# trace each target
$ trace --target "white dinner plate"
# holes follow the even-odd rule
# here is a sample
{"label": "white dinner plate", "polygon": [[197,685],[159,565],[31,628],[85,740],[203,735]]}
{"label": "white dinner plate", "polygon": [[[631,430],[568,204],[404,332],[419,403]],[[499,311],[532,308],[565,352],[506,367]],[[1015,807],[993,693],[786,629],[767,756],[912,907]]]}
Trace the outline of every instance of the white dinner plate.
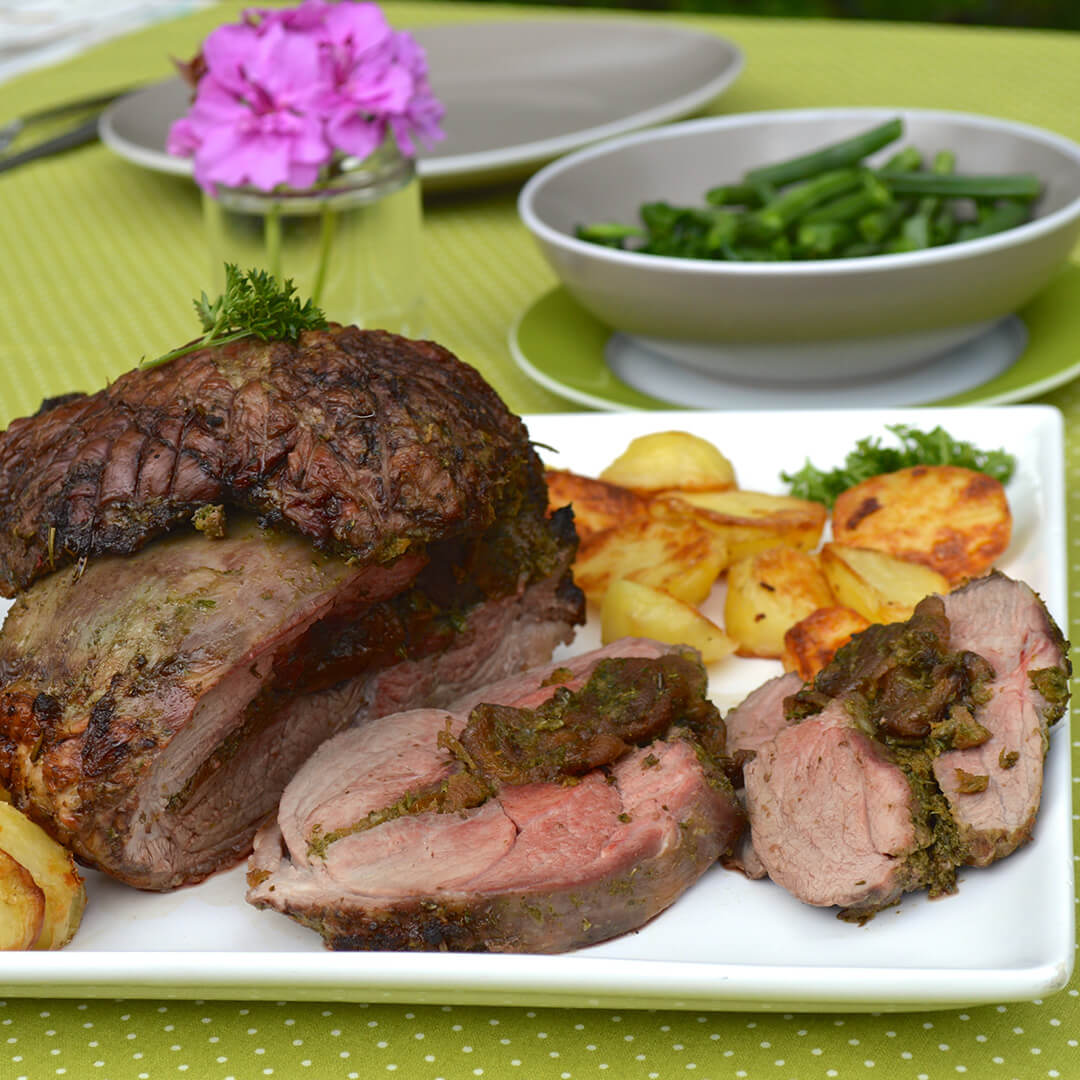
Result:
{"label": "white dinner plate", "polygon": [[[441,189],[511,179],[546,161],[600,139],[686,116],[708,104],[734,81],[744,65],[739,48],[723,38],[646,19],[598,18],[585,20],[522,20],[422,27],[412,31],[427,51],[433,89],[446,107],[445,139],[419,155],[418,171],[427,189]],[[172,157],[165,149],[168,129],[187,107],[190,91],[178,77],[145,87],[115,102],[102,116],[99,133],[106,146],[140,166],[177,175],[192,175],[191,159]]]}
{"label": "white dinner plate", "polygon": [[[316,934],[275,913],[257,911],[245,904],[243,868],[220,874],[203,884],[162,895],[140,893],[90,872],[87,916],[73,943],[60,953],[7,953],[0,976],[0,992],[7,995],[48,995],[300,999],[714,1009],[900,1010],[948,1007],[1044,997],[1068,982],[1074,952],[1070,742],[1067,717],[1051,733],[1042,808],[1031,844],[991,868],[962,870],[958,894],[936,901],[912,893],[861,927],[837,920],[835,911],[803,906],[776,885],[715,867],[666,911],[639,931],[575,953],[558,956],[325,952]],[[1043,405],[997,408],[700,413],[547,414],[527,418],[530,433],[550,463],[595,475],[635,434],[681,427],[715,440],[733,460],[742,487],[782,492],[779,472],[799,468],[806,456],[825,468],[839,464],[858,438],[885,434],[885,424],[904,422],[927,428],[940,423],[956,437],[1015,453],[1019,466],[1007,489],[1014,518],[1012,541],[999,566],[1037,589],[1062,627],[1067,628],[1062,423],[1059,412]],[[781,668],[777,662],[729,658],[710,669],[710,690],[723,711]],[[599,644],[594,618],[568,651],[583,651]],[[718,590],[708,603],[713,610],[722,602]]]}

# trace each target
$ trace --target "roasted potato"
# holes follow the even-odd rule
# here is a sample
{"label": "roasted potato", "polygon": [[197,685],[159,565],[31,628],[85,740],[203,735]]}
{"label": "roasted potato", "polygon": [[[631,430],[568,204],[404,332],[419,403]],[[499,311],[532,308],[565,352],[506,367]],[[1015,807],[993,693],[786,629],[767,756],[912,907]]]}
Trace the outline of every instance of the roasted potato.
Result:
{"label": "roasted potato", "polygon": [[733,562],[750,555],[780,545],[810,551],[819,543],[826,520],[826,510],[822,504],[788,496],[738,490],[724,492],[684,493],[664,500],[670,512],[677,512],[684,504],[706,524],[723,536],[727,544],[729,559]]}
{"label": "roasted potato", "polygon": [[828,542],[821,551],[822,568],[838,603],[851,608],[873,623],[886,623],[904,620],[910,617],[917,603],[929,594],[949,592],[949,582],[942,574],[920,563],[906,561],[883,552]]}
{"label": "roasted potato", "polygon": [[569,471],[548,469],[545,474],[548,486],[548,504],[551,511],[570,504],[574,514],[578,536],[583,540],[648,512],[648,499],[626,488],[600,480],[582,476]]}
{"label": "roasted potato", "polygon": [[729,655],[735,650],[735,642],[719,627],[693,607],[678,600],[666,592],[637,582],[622,579],[612,583],[604,599],[601,617],[601,639],[606,644],[626,636],[645,636],[664,643],[689,645],[701,652],[704,663],[712,663]]}
{"label": "roasted potato", "polygon": [[669,431],[646,435],[634,439],[620,456],[600,474],[602,480],[645,494],[653,494],[672,489],[683,491],[721,491],[735,487],[735,476],[732,464],[713,444],[704,439],[684,431]]}
{"label": "roasted potato", "polygon": [[833,536],[837,543],[885,552],[904,560],[921,563],[943,575],[952,585],[986,573],[1008,546],[1011,530],[1011,515],[1002,483],[983,473],[956,466],[917,466],[867,479],[838,496],[833,513]]}
{"label": "roasted potato", "polygon": [[727,562],[727,550],[723,538],[698,523],[691,515],[681,520],[649,517],[631,520],[620,526],[592,536],[582,542],[574,566],[574,579],[590,600],[599,604],[610,585],[620,578],[631,577],[637,582],[663,589],[682,602],[696,604],[704,600]]}
{"label": "roasted potato", "polygon": [[32,949],[39,938],[43,928],[46,906],[45,895],[35,882],[29,871],[4,851],[0,850],[0,950],[7,951]]}
{"label": "roasted potato", "polygon": [[778,658],[783,654],[785,633],[793,625],[817,609],[833,603],[833,596],[816,557],[801,550],[782,546],[768,549],[735,562],[729,567],[724,619],[726,632],[738,643],[738,655],[771,658]]}
{"label": "roasted potato", "polygon": [[45,900],[44,924],[33,948],[40,949],[58,949],[68,943],[78,927],[86,902],[85,889],[71,855],[37,825],[10,804],[0,802],[0,848],[24,867],[44,894]]}
{"label": "roasted potato", "polygon": [[782,660],[785,670],[796,672],[804,682],[813,679],[832,659],[838,649],[849,641],[853,635],[869,627],[870,621],[851,608],[832,604],[814,611],[794,625],[785,633]]}

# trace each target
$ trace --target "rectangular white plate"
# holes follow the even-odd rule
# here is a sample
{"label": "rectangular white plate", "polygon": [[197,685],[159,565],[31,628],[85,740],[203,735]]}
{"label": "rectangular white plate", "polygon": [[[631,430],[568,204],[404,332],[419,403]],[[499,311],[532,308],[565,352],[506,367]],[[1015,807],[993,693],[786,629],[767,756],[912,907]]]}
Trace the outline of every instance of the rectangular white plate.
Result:
{"label": "rectangular white plate", "polygon": [[[860,928],[836,919],[834,911],[805,907],[773,884],[714,868],[671,908],[640,931],[574,954],[556,957],[326,952],[315,934],[274,913],[256,911],[245,904],[242,867],[171,895],[141,894],[90,872],[87,916],[73,944],[63,952],[6,954],[0,990],[9,995],[208,997],[722,1009],[903,1010],[1029,999],[1051,993],[1068,982],[1074,950],[1070,743],[1067,717],[1053,730],[1041,812],[1032,844],[992,868],[963,871],[958,895],[935,902],[913,893]],[[904,422],[927,428],[940,423],[952,434],[987,448],[1003,446],[1018,457],[1018,469],[1007,490],[1015,519],[1012,541],[1000,567],[1038,589],[1061,626],[1067,629],[1062,425],[1059,413],[1047,407],[767,413],[548,414],[527,418],[531,434],[550,463],[595,476],[637,434],[680,427],[710,438],[732,458],[743,488],[783,492],[779,471],[797,469],[807,456],[823,468],[839,464],[859,437],[885,434],[885,424]],[[731,659],[710,671],[713,695],[724,710],[781,667],[775,662]],[[591,625],[580,631],[573,652],[596,646],[598,631]]]}

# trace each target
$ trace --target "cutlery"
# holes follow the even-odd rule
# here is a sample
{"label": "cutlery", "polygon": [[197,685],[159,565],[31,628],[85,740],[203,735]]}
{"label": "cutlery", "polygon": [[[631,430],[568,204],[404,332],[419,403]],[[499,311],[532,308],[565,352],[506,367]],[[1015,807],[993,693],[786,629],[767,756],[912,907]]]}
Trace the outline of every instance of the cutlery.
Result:
{"label": "cutlery", "polygon": [[131,87],[103,93],[80,99],[64,102],[15,118],[0,126],[0,152],[6,150],[22,131],[35,124],[72,113],[92,109],[99,109],[129,92]]}
{"label": "cutlery", "polygon": [[99,114],[95,115],[67,132],[37,144],[21,152],[0,157],[0,173],[29,162],[84,145],[97,139]]}

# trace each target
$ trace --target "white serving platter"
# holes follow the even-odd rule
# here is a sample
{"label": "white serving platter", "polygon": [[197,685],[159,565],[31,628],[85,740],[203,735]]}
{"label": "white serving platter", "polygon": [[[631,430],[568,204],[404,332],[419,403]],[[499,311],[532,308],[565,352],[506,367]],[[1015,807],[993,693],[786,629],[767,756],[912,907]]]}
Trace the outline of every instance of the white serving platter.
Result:
{"label": "white serving platter", "polygon": [[[301,999],[585,1007],[848,1011],[944,1008],[1042,997],[1064,986],[1071,972],[1075,940],[1069,731],[1067,717],[1052,732],[1041,811],[1032,843],[992,868],[963,870],[958,895],[934,902],[914,893],[861,927],[837,920],[834,911],[805,907],[769,881],[753,882],[716,866],[670,908],[638,932],[563,956],[530,956],[325,952],[317,936],[275,913],[257,911],[245,904],[242,867],[166,896],[140,893],[90,872],[87,916],[73,944],[61,952],[6,954],[0,977],[0,993],[11,995]],[[1057,411],[1044,405],[1001,408],[543,415],[527,418],[530,433],[549,463],[595,475],[637,434],[680,427],[712,439],[733,459],[741,487],[782,492],[779,472],[799,468],[807,456],[823,468],[839,464],[858,438],[886,434],[885,424],[942,425],[956,437],[1015,453],[1019,466],[1007,490],[1015,520],[1012,541],[999,567],[1036,587],[1063,628],[1067,630],[1062,420]],[[780,667],[776,662],[730,658],[710,669],[712,694],[724,711]],[[571,652],[599,644],[594,624],[581,629]],[[722,603],[718,589],[708,605]]]}

